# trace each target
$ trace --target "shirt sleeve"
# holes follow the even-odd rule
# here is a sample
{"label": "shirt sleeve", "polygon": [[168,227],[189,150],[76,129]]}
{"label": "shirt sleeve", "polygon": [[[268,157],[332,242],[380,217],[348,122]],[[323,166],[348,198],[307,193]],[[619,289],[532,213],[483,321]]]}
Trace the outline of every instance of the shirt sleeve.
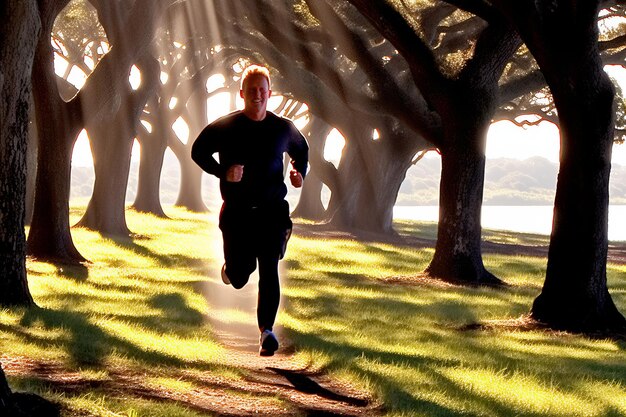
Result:
{"label": "shirt sleeve", "polygon": [[191,156],[193,161],[202,169],[206,172],[215,176],[221,179],[224,178],[226,170],[217,161],[213,155],[217,152],[219,152],[219,130],[214,126],[208,125],[210,126],[205,127],[192,145]]}
{"label": "shirt sleeve", "polygon": [[290,139],[288,144],[287,153],[293,161],[293,167],[304,177],[306,176],[308,165],[308,151],[309,149],[307,141],[300,131],[296,127],[290,120],[289,124],[290,132]]}

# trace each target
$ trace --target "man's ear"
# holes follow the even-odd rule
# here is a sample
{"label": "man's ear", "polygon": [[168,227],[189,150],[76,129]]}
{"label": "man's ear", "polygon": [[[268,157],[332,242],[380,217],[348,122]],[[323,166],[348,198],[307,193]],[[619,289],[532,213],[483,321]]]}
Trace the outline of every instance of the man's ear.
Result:
{"label": "man's ear", "polygon": [[245,91],[241,90],[239,92],[240,97],[243,99],[244,97],[244,92]]}

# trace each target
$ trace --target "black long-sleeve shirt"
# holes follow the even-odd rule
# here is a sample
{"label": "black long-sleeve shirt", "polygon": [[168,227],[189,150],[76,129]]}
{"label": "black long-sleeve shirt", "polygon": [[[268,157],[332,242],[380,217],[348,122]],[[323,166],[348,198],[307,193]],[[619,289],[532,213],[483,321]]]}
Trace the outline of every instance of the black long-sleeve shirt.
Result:
{"label": "black long-sleeve shirt", "polygon": [[[269,111],[263,121],[255,121],[247,117],[239,110],[210,123],[200,134],[192,146],[192,159],[205,171],[220,178],[220,189],[223,200],[228,204],[251,207],[275,203],[285,198],[287,190],[284,180],[284,155],[286,151],[293,161],[294,168],[305,177],[308,164],[308,146],[305,139],[292,122]],[[233,165],[244,165],[243,176],[240,182],[227,182],[226,171]],[[219,162],[213,157],[216,152],[219,156]]]}

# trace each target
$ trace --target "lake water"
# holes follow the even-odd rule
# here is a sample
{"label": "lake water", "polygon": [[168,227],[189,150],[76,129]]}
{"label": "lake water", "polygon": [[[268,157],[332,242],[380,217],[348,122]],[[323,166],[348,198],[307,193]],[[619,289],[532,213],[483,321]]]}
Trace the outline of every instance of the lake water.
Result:
{"label": "lake water", "polygon": [[[515,231],[548,235],[551,233],[553,210],[553,206],[482,206],[482,227],[488,229]],[[431,221],[438,222],[438,206],[395,206],[394,211],[394,219],[400,219]],[[626,205],[610,205],[609,210],[609,240],[618,241],[626,241]]]}

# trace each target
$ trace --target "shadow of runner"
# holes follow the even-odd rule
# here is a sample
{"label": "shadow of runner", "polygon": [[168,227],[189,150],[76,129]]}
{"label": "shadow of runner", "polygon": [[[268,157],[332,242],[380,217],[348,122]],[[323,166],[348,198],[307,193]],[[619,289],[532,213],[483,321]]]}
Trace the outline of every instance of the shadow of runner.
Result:
{"label": "shadow of runner", "polygon": [[371,404],[365,399],[356,398],[336,393],[322,386],[308,376],[300,372],[296,371],[271,367],[266,368],[283,377],[292,384],[294,388],[300,392],[307,394],[313,394],[337,402],[342,402],[357,407],[365,407]]}

